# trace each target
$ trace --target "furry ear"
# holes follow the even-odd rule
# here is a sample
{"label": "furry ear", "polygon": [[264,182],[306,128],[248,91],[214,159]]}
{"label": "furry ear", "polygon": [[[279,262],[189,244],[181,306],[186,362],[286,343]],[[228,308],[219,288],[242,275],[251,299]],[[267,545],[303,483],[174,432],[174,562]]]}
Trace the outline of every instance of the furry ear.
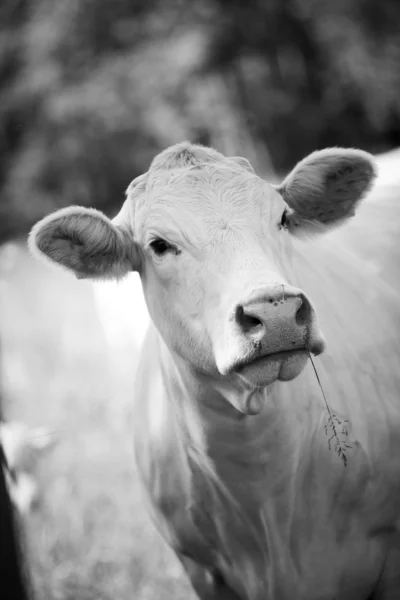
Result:
{"label": "furry ear", "polygon": [[96,210],[76,206],[59,210],[43,219],[34,226],[29,236],[28,245],[33,254],[50,261],[74,272],[78,278],[107,279],[117,279],[138,268],[138,254],[130,232],[129,224],[123,225],[114,224],[102,213]]}
{"label": "furry ear", "polygon": [[290,231],[297,235],[322,232],[339,225],[355,214],[356,207],[369,190],[376,176],[376,168],[374,164],[372,155],[364,151],[353,149],[331,148],[312,153],[300,162],[286,178],[281,185],[276,188],[292,211],[288,212],[287,226]]}
{"label": "furry ear", "polygon": [[233,161],[238,164],[249,172],[254,173],[254,170],[249,160],[243,157],[237,156],[233,156],[235,157],[229,157],[229,160]]}

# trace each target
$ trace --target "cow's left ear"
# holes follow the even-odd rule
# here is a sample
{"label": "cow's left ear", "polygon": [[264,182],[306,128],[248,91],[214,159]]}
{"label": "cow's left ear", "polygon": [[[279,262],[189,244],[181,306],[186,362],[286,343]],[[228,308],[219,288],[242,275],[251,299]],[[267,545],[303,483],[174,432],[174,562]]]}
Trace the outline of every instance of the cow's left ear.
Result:
{"label": "cow's left ear", "polygon": [[312,153],[300,162],[286,178],[281,185],[276,188],[290,208],[287,220],[287,227],[295,235],[299,235],[311,233],[321,233],[339,225],[355,214],[357,205],[369,190],[376,176],[376,168],[374,164],[372,155],[364,151],[353,149],[332,148]]}
{"label": "cow's left ear", "polygon": [[59,210],[40,221],[33,227],[28,240],[29,247],[33,254],[74,272],[78,279],[119,279],[131,271],[138,269],[138,253],[128,224],[125,226],[119,223],[116,217],[116,225],[98,210],[74,206]]}

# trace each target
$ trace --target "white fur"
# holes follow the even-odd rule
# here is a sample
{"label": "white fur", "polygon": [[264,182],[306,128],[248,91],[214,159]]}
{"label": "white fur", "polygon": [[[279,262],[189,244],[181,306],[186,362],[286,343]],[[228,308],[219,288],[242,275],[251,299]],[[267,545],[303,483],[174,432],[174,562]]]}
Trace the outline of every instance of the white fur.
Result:
{"label": "white fur", "polygon": [[289,219],[290,230],[294,235],[301,236],[308,233],[318,234],[343,224],[349,217],[354,216],[357,206],[371,188],[377,172],[372,156],[366,152],[355,149],[330,148],[314,152],[301,161],[296,166],[277,189],[282,195],[287,204],[292,208],[292,213]]}
{"label": "white fur", "polygon": [[29,234],[28,239],[28,247],[32,254],[40,260],[45,262],[49,266],[53,268],[61,268],[67,272],[71,273],[70,269],[51,260],[47,255],[40,251],[37,245],[37,236],[43,227],[60,218],[61,217],[65,217],[83,214],[90,214],[102,220],[106,223],[110,221],[100,210],[78,206],[70,206],[59,210],[58,210],[46,216],[35,224]]}
{"label": "white fur", "polygon": [[[71,207],[59,210],[43,219],[33,227],[28,239],[28,245],[32,253],[39,258],[68,270],[73,270],[78,278],[107,279],[119,279],[137,267],[133,241],[131,243],[129,232],[129,225],[123,226],[118,225],[118,216],[115,224],[102,213],[94,209],[79,207]],[[71,222],[74,231],[79,240],[85,240],[81,245],[83,250],[90,256],[90,263],[77,268],[64,263],[69,261],[74,264],[80,265],[79,261],[81,252],[81,248],[72,242],[68,243],[68,238],[59,238],[60,219],[66,232],[71,235],[71,231],[67,228]],[[53,223],[55,232],[51,234],[52,240],[51,248],[52,252],[48,254],[40,249],[40,240],[43,235],[49,236]],[[104,245],[108,243],[100,224],[106,225],[109,235],[110,252],[115,252],[115,256],[110,253],[104,257]],[[98,259],[96,264],[96,250],[98,246]],[[86,221],[90,216],[90,226]],[[119,248],[114,248],[117,241]],[[95,265],[96,271],[92,272]]]}

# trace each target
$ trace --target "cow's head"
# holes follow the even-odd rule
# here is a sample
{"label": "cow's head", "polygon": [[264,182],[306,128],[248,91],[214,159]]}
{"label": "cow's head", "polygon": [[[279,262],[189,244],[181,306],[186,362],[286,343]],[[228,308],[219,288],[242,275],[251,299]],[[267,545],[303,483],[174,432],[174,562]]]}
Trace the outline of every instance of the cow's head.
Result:
{"label": "cow's head", "polygon": [[241,385],[260,387],[278,380],[292,380],[304,369],[309,352],[317,354],[323,350],[324,344],[312,302],[305,292],[294,285],[290,264],[291,237],[322,233],[348,220],[374,180],[374,168],[370,154],[352,149],[331,149],[315,152],[298,164],[281,185],[275,188],[256,175],[248,162],[241,158],[227,158],[209,148],[183,143],[168,149],[155,158],[148,172],[132,182],[127,190],[127,198],[118,216],[112,221],[96,210],[74,207],[60,210],[42,220],[33,228],[30,238],[30,249],[75,272],[78,278],[119,278],[132,271],[139,271],[150,315],[168,347],[189,363],[194,370]]}

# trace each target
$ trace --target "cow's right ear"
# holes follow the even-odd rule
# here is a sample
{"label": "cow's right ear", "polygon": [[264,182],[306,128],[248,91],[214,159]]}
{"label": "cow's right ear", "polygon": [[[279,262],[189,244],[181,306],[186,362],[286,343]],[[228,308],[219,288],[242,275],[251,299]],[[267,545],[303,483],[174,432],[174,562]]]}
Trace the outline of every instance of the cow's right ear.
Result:
{"label": "cow's right ear", "polygon": [[37,223],[32,229],[29,236],[28,245],[33,254],[37,256],[74,272],[79,279],[87,278],[94,279],[118,279],[130,272],[138,269],[138,252],[128,225],[115,224],[98,210],[74,206],[54,212]]}

